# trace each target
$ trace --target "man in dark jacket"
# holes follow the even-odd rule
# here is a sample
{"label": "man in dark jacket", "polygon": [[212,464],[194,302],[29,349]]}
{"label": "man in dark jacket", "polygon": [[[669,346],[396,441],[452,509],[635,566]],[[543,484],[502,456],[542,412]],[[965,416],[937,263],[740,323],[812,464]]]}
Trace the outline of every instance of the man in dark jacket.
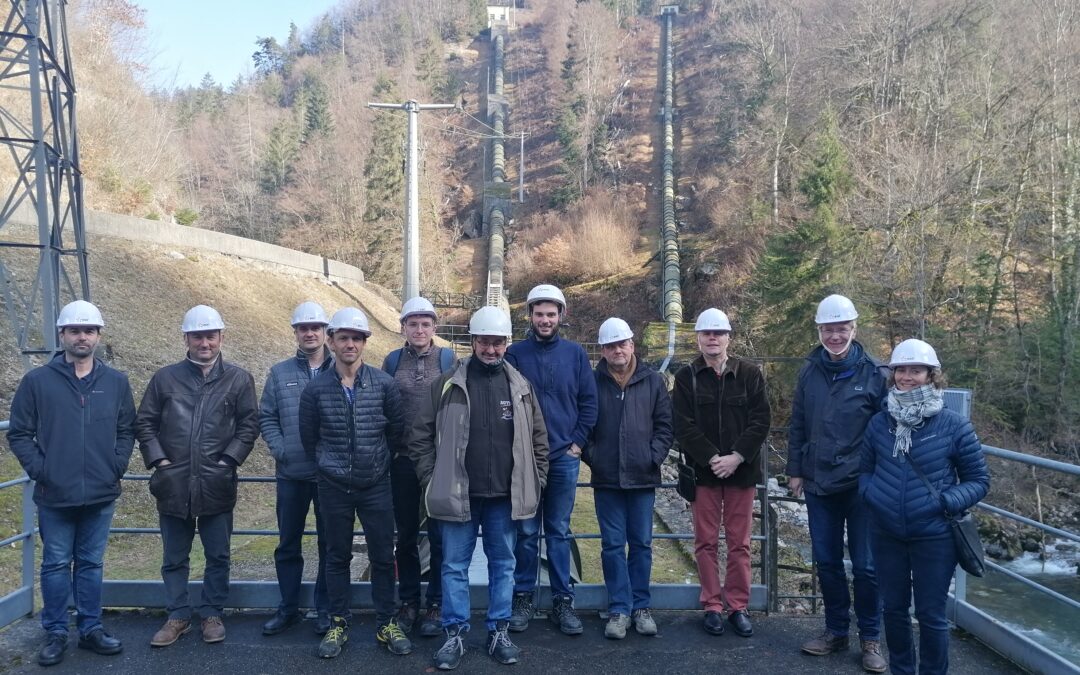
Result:
{"label": "man in dark jacket", "polygon": [[162,368],[153,375],[140,404],[136,424],[136,433],[146,467],[155,469],[148,488],[157,501],[163,549],[162,575],[166,592],[168,620],[151,640],[152,647],[167,647],[190,630],[191,609],[188,592],[190,550],[197,528],[206,556],[200,613],[203,640],[211,644],[225,639],[222,611],[229,591],[230,545],[237,491],[237,468],[246,460],[258,435],[258,411],[253,375],[223,359],[220,352],[225,326],[218,311],[202,304],[186,312],[182,325],[187,354],[184,361]]}
{"label": "man in dark jacket", "polygon": [[547,427],[550,450],[548,477],[539,512],[535,517],[518,523],[514,599],[510,630],[518,633],[527,629],[534,610],[534,596],[540,568],[539,542],[541,518],[543,522],[553,606],[550,618],[564,634],[577,635],[583,633],[583,626],[574,609],[570,569],[570,521],[575,499],[581,452],[596,421],[597,409],[595,381],[587,354],[580,344],[559,337],[559,326],[566,309],[566,302],[561,290],[551,285],[543,284],[533,288],[526,298],[532,331],[527,339],[510,345],[506,353],[506,360],[529,380],[539,399]]}
{"label": "man in dark jacket", "polygon": [[595,370],[599,409],[598,419],[582,458],[590,466],[596,513],[601,535],[603,572],[608,595],[609,619],[605,628],[605,638],[623,639],[631,622],[640,635],[656,635],[657,627],[650,610],[650,578],[652,559],[652,515],[656,488],[661,484],[660,467],[667,455],[673,440],[671,402],[663,379],[657,372],[636,359],[631,328],[622,319],[610,318],[600,326],[599,335],[602,357]]}
{"label": "man in dark jacket", "polygon": [[300,441],[298,416],[301,393],[312,380],[331,366],[332,356],[326,344],[325,330],[328,320],[322,306],[309,301],[295,307],[291,321],[298,348],[295,356],[273,366],[268,374],[260,402],[260,429],[276,465],[276,511],[280,542],[273,553],[281,599],[277,613],[263,625],[263,635],[277,635],[300,620],[299,601],[304,564],[302,544],[309,509],[314,502],[319,557],[314,596],[316,614],[315,631],[322,636],[329,628],[329,609],[325,577],[325,543],[319,505],[314,462],[310,461]]}
{"label": "man in dark jacket", "polygon": [[880,649],[881,601],[870,547],[869,518],[858,494],[860,448],[867,423],[881,408],[887,392],[887,370],[855,340],[857,312],[852,302],[844,296],[831,295],[819,303],[815,319],[821,344],[810,353],[799,374],[792,405],[792,414],[789,429],[787,474],[793,496],[805,495],[812,546],[825,609],[826,628],[821,635],[802,644],[802,651],[816,656],[848,650],[849,615],[852,603],[844,561],[845,524],[854,581],[854,605],[862,651],[862,666],[869,672],[884,672],[887,666]]}
{"label": "man in dark jacket", "polygon": [[[452,348],[435,346],[434,339],[437,323],[437,315],[432,304],[423,297],[414,297],[404,303],[400,316],[401,331],[406,341],[403,347],[389,353],[383,362],[382,369],[396,380],[402,395],[403,419],[414,420],[422,399],[429,395],[431,384],[457,361]],[[397,623],[406,634],[410,633],[419,615],[421,583],[421,560],[418,540],[423,510],[422,493],[413,462],[405,453],[400,453],[392,460],[391,479],[397,535],[395,554],[399,584],[398,593],[401,605],[397,615]],[[426,520],[429,547],[429,578],[426,594],[427,608],[420,623],[420,635],[427,637],[441,635],[441,540],[438,535],[438,522],[430,518]]]}
{"label": "man in dark jacket", "polygon": [[494,659],[503,664],[517,663],[521,652],[508,637],[513,595],[515,523],[535,515],[547,472],[547,433],[539,404],[528,381],[503,359],[511,333],[510,317],[500,308],[490,306],[479,309],[469,320],[474,354],[432,383],[409,434],[409,451],[424,489],[429,517],[439,520],[445,548],[442,571],[445,602],[441,618],[448,639],[433,657],[436,667],[444,671],[457,668],[464,652],[463,635],[469,631],[470,602],[469,567],[480,530],[488,566],[487,649]]}
{"label": "man in dark jacket", "polygon": [[[737,635],[748,638],[754,632],[747,611],[750,589],[750,535],[755,487],[761,479],[760,450],[768,435],[771,416],[762,373],[754,364],[728,355],[731,325],[726,315],[718,309],[708,308],[699,315],[695,327],[700,356],[676,374],[673,401],[676,439],[696,473],[696,497],[692,505],[695,541],[695,554],[701,586],[700,599],[705,610],[704,629],[711,634],[720,635],[725,630],[721,613],[726,604],[729,613],[728,620]],[[717,554],[721,519],[726,537],[727,568],[721,589]]]}
{"label": "man in dark jacket", "polygon": [[388,374],[363,362],[361,356],[371,332],[366,315],[358,308],[346,307],[333,314],[327,329],[330,347],[335,356],[333,367],[320,374],[304,391],[300,399],[299,420],[300,437],[308,459],[315,464],[326,547],[326,575],[331,624],[317,651],[321,658],[337,657],[348,638],[351,593],[350,574],[355,519],[359,517],[366,541],[377,627],[376,640],[395,654],[408,654],[413,647],[394,619],[394,518],[389,471],[394,451],[401,449],[403,426],[400,391]]}
{"label": "man in dark jacket", "polygon": [[43,606],[40,619],[47,638],[38,655],[39,665],[55,665],[63,659],[68,637],[68,598],[74,593],[80,647],[108,656],[122,651],[121,642],[106,633],[101,622],[101,594],[104,552],[122,478],[134,447],[134,404],[127,376],[93,357],[104,322],[98,309],[87,301],[75,301],[62,308],[57,323],[62,350],[49,363],[26,374],[17,388],[10,411],[9,446],[30,478],[36,482],[34,494],[43,549],[40,575]]}

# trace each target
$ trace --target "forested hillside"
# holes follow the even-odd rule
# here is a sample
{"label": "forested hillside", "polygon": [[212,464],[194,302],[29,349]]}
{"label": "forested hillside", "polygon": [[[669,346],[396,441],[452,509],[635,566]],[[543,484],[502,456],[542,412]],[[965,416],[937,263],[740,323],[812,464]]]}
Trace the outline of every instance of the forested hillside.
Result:
{"label": "forested hillside", "polygon": [[[831,291],[846,293],[861,307],[860,335],[880,355],[901,338],[921,334],[938,347],[954,384],[974,388],[983,428],[1015,444],[1075,457],[1080,443],[1080,390],[1072,384],[1080,365],[1080,147],[1076,130],[1080,99],[1080,0],[683,0],[676,27],[678,166],[687,315],[713,304],[732,311],[743,345],[757,354],[801,355],[815,340],[809,320],[814,302]],[[294,27],[285,43],[252,35],[252,73],[175,92],[146,92],[145,69],[153,66],[138,10],[132,0],[74,0],[69,11],[78,66],[83,162],[91,207],[163,218],[282,243],[358,264],[378,283],[399,285],[404,117],[364,107],[369,100],[463,102],[463,111],[423,118],[422,223],[425,244],[424,287],[471,289],[454,254],[478,204],[486,128],[476,119],[487,73],[484,3],[473,0],[344,0],[314,25]],[[514,294],[541,278],[570,286],[576,308],[618,307],[638,322],[658,319],[655,291],[656,201],[658,3],[650,0],[532,0],[523,4],[508,46],[509,134],[526,133],[526,202],[516,206],[507,271]],[[593,331],[601,318],[578,315],[581,330]],[[511,141],[507,160],[516,181],[517,146]]]}

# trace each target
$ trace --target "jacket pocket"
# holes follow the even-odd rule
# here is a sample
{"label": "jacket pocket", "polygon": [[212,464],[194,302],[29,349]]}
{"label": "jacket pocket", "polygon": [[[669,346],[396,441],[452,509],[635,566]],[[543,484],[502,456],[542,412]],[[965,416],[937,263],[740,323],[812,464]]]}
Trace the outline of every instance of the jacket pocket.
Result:
{"label": "jacket pocket", "polygon": [[186,471],[180,470],[181,466],[175,462],[163,467],[159,465],[154,471],[149,482],[149,491],[159,502],[167,504],[173,501],[179,493],[179,488],[184,482]]}
{"label": "jacket pocket", "polygon": [[235,504],[237,495],[237,479],[236,471],[232,466],[219,464],[216,460],[201,467],[201,482],[203,501],[203,509],[208,513],[230,510]]}

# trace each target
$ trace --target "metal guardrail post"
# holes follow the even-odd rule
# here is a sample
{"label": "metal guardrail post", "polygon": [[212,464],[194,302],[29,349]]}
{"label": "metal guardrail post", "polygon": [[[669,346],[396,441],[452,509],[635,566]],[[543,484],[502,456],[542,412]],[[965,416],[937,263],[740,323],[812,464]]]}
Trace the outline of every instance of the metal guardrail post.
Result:
{"label": "metal guardrail post", "polygon": [[29,614],[34,613],[34,597],[33,590],[35,578],[35,538],[33,534],[35,529],[35,519],[36,509],[33,500],[33,481],[28,481],[22,487],[22,526],[23,532],[29,535],[22,541],[22,562],[21,579],[22,587],[30,590],[29,599]]}

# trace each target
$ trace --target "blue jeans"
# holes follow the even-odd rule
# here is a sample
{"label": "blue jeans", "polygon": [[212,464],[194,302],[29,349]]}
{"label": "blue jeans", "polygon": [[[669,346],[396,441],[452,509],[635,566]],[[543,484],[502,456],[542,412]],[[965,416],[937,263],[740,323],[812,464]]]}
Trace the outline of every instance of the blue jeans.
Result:
{"label": "blue jeans", "polygon": [[67,635],[69,619],[67,611],[69,598],[74,598],[77,615],[77,627],[80,635],[85,636],[101,627],[101,593],[103,577],[103,557],[108,535],[115,508],[115,501],[77,507],[57,508],[38,506],[38,521],[43,550],[40,574],[43,608],[41,614],[42,627],[48,633]]}
{"label": "blue jeans", "polygon": [[549,464],[547,483],[542,493],[538,512],[534,518],[517,522],[517,542],[515,550],[516,562],[514,592],[533,592],[538,582],[540,561],[539,550],[540,525],[542,521],[548,560],[550,586],[553,596],[573,597],[573,591],[570,579],[570,519],[574,504],[580,465],[580,459],[567,455],[563,455]]}
{"label": "blue jeans", "polygon": [[440,521],[439,525],[443,543],[442,584],[443,595],[442,624],[444,628],[462,624],[468,630],[471,607],[470,601],[469,568],[476,542],[478,529],[482,529],[483,548],[488,561],[488,588],[489,598],[486,624],[487,630],[495,630],[496,622],[510,620],[514,585],[514,550],[516,530],[512,517],[510,497],[497,498],[470,498],[471,521],[465,522]]}
{"label": "blue jeans", "polygon": [[322,517],[319,511],[319,502],[317,484],[314,480],[295,480],[278,478],[276,482],[276,508],[279,537],[279,543],[274,552],[275,565],[281,600],[279,610],[288,614],[297,612],[304,568],[303,536],[310,507],[314,502],[318,553],[318,568],[314,592],[314,604],[317,611],[326,612],[329,608],[325,576],[326,548]]}
{"label": "blue jeans", "polygon": [[852,604],[844,561],[844,536],[846,523],[848,549],[853,571],[854,606],[860,638],[864,640],[880,640],[881,602],[877,577],[869,539],[869,516],[856,488],[826,496],[805,492],[813,556],[817,569],[825,610],[826,628],[836,636],[846,636],[849,632],[849,612]]}
{"label": "blue jeans", "polygon": [[652,561],[652,513],[656,492],[652,489],[635,489],[629,490],[596,488],[594,492],[595,508],[600,530],[602,547],[601,557],[603,573],[608,595],[608,612],[630,615],[633,610],[649,608],[651,598],[649,586]]}
{"label": "blue jeans", "polygon": [[[397,457],[392,462],[391,477],[397,537],[395,552],[399,586],[398,590],[399,600],[404,604],[419,605],[422,573],[418,542],[423,506],[423,496],[413,463],[408,457]],[[437,521],[429,518],[426,525],[430,550],[429,580],[426,592],[427,606],[441,602],[441,572],[442,550]]]}
{"label": "blue jeans", "polygon": [[327,551],[326,576],[331,615],[351,621],[351,594],[350,567],[353,555],[353,536],[355,519],[359,518],[364,533],[371,572],[371,590],[377,626],[382,627],[393,617],[395,608],[394,593],[395,582],[393,541],[394,531],[393,507],[388,474],[385,479],[372,486],[346,492],[324,482],[319,482],[320,509],[323,517]]}
{"label": "blue jeans", "polygon": [[161,514],[159,518],[163,547],[163,560],[161,571],[165,589],[168,615],[169,619],[190,619],[191,609],[189,598],[190,553],[197,526],[204,551],[205,562],[201,600],[199,615],[204,619],[213,616],[221,616],[229,590],[231,533],[233,528],[233,511],[185,519]]}
{"label": "blue jeans", "polygon": [[[951,536],[933,539],[899,540],[874,528],[872,532],[872,543],[884,600],[884,623],[891,672],[897,675],[944,675],[948,670],[949,626],[946,611],[948,589],[957,563],[955,548]],[[911,597],[914,595],[915,615],[919,623],[919,666],[917,670],[910,612]]]}

